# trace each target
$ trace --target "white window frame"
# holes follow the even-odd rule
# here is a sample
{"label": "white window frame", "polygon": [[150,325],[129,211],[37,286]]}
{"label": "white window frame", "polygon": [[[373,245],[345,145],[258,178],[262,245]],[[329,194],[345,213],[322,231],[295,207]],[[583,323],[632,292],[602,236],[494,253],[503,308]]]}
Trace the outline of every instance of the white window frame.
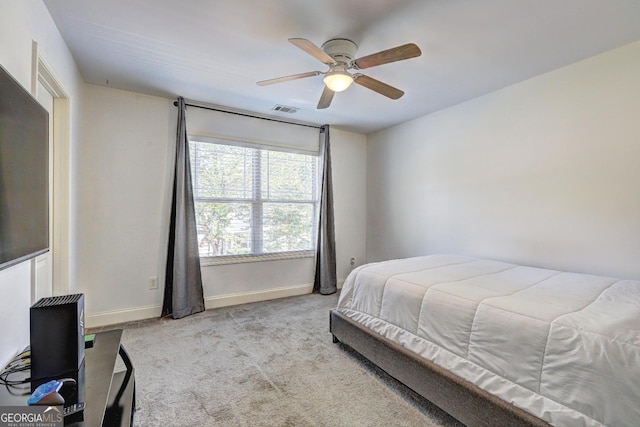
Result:
{"label": "white window frame", "polygon": [[[313,190],[312,241],[311,245],[313,249],[296,251],[228,255],[206,256],[200,256],[201,266],[209,266],[268,261],[308,258],[315,257],[317,242],[318,213],[320,205],[320,180],[321,167],[319,163],[320,153],[316,151],[294,149],[287,146],[279,146],[252,141],[244,141],[232,139],[226,137],[193,135],[189,137],[190,143],[206,143],[245,147],[263,150],[297,153],[316,157],[315,171],[314,172],[316,180]],[[259,196],[252,201],[252,248],[256,247],[255,235],[257,231],[254,222],[261,213],[263,203],[272,201],[268,200],[263,202]],[[254,183],[254,191],[261,191],[260,180]],[[195,177],[196,172],[192,167],[192,181]],[[199,200],[194,193],[194,203]],[[258,229],[262,232],[260,223]],[[258,203],[260,208],[255,209]],[[210,197],[208,201],[214,201]]]}

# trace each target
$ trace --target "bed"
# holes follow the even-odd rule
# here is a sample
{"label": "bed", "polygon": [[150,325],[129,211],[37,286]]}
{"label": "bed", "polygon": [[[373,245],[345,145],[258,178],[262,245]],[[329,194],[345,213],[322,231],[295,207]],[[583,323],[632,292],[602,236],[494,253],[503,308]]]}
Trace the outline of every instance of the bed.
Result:
{"label": "bed", "polygon": [[370,264],[355,268],[343,285],[337,308],[330,312],[330,329],[335,341],[348,345],[412,389],[467,425],[640,426],[640,281],[627,280],[529,267],[456,255],[432,255]]}

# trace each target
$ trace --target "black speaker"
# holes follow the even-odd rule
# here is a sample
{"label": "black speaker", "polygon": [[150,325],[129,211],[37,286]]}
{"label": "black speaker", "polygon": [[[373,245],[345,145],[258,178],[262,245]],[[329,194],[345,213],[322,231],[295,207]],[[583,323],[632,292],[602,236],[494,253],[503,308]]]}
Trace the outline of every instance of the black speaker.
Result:
{"label": "black speaker", "polygon": [[61,296],[42,298],[33,305],[30,310],[31,370],[31,376],[32,380],[59,378],[66,376],[74,377],[84,360],[84,294],[74,294]]}

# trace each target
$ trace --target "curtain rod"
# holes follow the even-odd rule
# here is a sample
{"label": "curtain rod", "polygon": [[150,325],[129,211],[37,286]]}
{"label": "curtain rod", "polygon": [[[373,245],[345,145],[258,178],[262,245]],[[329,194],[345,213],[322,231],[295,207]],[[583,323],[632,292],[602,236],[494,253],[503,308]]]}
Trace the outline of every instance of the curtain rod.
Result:
{"label": "curtain rod", "polygon": [[[247,112],[235,111],[230,110],[219,107],[212,105],[206,105],[200,104],[185,100],[185,105],[187,106],[226,113],[231,114],[247,117],[265,120],[300,126],[321,129],[323,126],[312,124],[293,121],[289,121],[265,116],[254,115]],[[177,107],[179,102],[175,101],[174,100],[173,105]]]}

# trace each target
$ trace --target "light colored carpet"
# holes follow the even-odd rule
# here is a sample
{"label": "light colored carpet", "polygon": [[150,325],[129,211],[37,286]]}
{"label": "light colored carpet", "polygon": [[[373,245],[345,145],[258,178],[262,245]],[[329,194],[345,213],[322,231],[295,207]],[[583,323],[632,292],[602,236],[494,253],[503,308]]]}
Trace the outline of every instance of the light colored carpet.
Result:
{"label": "light colored carpet", "polygon": [[123,324],[116,327],[124,329],[123,342],[136,369],[137,409],[134,420],[136,426],[430,426],[460,426],[456,421],[394,380],[343,345],[333,343],[329,329],[329,310],[337,305],[337,295],[325,296],[315,294],[212,310],[179,320],[161,319]]}

